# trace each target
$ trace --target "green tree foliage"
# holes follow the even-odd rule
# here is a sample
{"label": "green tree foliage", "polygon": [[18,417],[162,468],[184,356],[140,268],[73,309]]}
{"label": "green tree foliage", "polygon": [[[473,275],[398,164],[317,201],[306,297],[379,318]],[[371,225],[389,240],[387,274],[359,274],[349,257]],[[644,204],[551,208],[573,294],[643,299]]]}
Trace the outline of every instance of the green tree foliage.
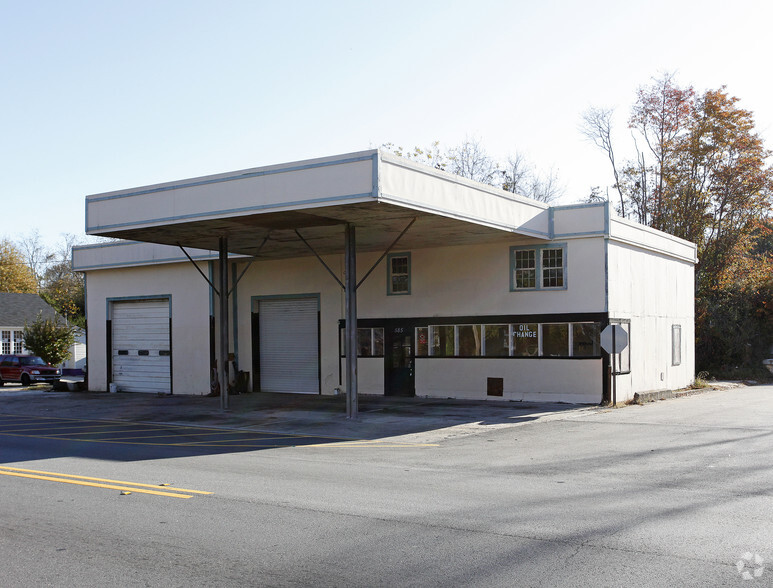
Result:
{"label": "green tree foliage", "polygon": [[82,327],[85,326],[85,292],[83,275],[73,271],[69,261],[52,263],[44,272],[42,279],[43,285],[40,294],[59,314],[65,317],[66,321]]}
{"label": "green tree foliage", "polygon": [[57,319],[44,318],[41,314],[30,324],[25,325],[24,332],[24,345],[32,354],[39,356],[45,361],[53,365],[59,365],[70,356],[70,351],[75,339],[74,327],[69,326]]}
{"label": "green tree foliage", "polygon": [[699,262],[696,268],[696,349],[699,369],[725,369],[729,367],[759,365],[760,354],[765,354],[771,342],[770,327],[763,317],[770,304],[770,278],[773,273],[773,252],[758,245],[771,236],[768,221],[773,200],[773,168],[767,163],[771,154],[755,130],[753,113],[738,106],[739,99],[729,95],[725,87],[697,94],[692,87],[680,88],[670,74],[665,74],[648,86],[640,88],[628,122],[635,139],[636,157],[618,166],[611,140],[611,110],[592,109],[584,115],[583,133],[605,152],[612,163],[615,185],[620,197],[619,214],[696,243]]}
{"label": "green tree foliage", "polygon": [[38,285],[34,273],[26,264],[22,253],[15,245],[6,239],[0,240],[0,292],[13,293],[37,293]]}
{"label": "green tree foliage", "polygon": [[[83,274],[73,271],[71,261],[72,249],[78,242],[78,238],[70,234],[64,234],[62,244],[57,250],[51,251],[45,250],[37,255],[44,259],[42,265],[44,269],[40,272],[40,295],[47,302],[68,322],[81,327],[85,327],[85,288]],[[28,251],[35,249],[29,246],[24,249]],[[28,262],[32,264],[31,259],[28,253]]]}

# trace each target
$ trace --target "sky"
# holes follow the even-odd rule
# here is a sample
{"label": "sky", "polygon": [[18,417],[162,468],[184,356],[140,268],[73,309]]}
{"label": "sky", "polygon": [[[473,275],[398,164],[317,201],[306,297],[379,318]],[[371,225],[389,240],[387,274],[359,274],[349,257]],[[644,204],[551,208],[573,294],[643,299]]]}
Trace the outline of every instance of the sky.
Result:
{"label": "sky", "polygon": [[65,233],[84,235],[85,195],[216,173],[370,149],[388,142],[408,148],[439,142],[447,148],[475,138],[498,160],[520,152],[540,171],[555,170],[566,191],[560,203],[581,202],[595,185],[604,190],[613,182],[606,156],[583,138],[578,129],[583,111],[592,106],[615,108],[615,140],[624,156],[632,143],[626,123],[636,90],[664,72],[675,72],[677,83],[701,91],[726,85],[729,93],[740,98],[739,106],[751,110],[768,147],[773,147],[773,47],[770,43],[773,3],[768,0],[539,1],[529,0],[410,1],[118,0],[0,0],[0,237],[17,241],[37,230],[45,243],[54,248]]}

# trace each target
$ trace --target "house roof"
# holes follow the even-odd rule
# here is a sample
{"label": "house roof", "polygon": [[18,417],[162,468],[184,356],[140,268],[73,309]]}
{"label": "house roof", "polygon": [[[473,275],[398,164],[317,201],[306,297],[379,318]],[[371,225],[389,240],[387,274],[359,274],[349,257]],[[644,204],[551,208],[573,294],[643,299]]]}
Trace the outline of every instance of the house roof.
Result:
{"label": "house roof", "polygon": [[57,316],[56,311],[37,294],[17,293],[0,293],[0,326],[5,327],[22,327],[27,323],[34,321],[39,313],[42,313],[44,317],[53,319]]}

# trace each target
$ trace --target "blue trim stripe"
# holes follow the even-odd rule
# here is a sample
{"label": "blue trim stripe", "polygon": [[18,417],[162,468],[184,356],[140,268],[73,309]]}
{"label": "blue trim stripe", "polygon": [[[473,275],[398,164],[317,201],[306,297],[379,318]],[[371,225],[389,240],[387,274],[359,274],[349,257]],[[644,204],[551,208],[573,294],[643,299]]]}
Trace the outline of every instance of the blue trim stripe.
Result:
{"label": "blue trim stripe", "polygon": [[267,211],[280,208],[287,209],[293,206],[337,202],[347,200],[361,200],[372,198],[372,193],[361,193],[342,196],[330,197],[264,205],[222,210],[216,210],[190,214],[151,219],[147,219],[140,221],[97,226],[91,227],[87,227],[87,232],[143,225],[150,223],[169,222],[199,218],[209,217],[219,215],[248,212]]}
{"label": "blue trim stripe", "polygon": [[134,196],[168,191],[217,183],[239,180],[284,173],[351,163],[372,159],[372,155],[363,156],[326,162],[293,166],[284,168],[243,173],[238,175],[219,178],[214,178],[204,179],[165,186],[141,189],[125,193],[100,196],[87,197],[87,203],[124,198]]}
{"label": "blue trim stripe", "polygon": [[570,237],[593,236],[605,236],[605,233],[601,231],[587,231],[585,232],[563,233],[556,233],[552,235],[552,238],[566,238]]}

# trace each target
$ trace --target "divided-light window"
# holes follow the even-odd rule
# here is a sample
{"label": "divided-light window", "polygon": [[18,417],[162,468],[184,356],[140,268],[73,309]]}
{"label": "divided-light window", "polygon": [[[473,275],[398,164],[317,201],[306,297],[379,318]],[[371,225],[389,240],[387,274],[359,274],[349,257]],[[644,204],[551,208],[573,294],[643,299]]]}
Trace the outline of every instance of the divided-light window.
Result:
{"label": "divided-light window", "polygon": [[510,252],[511,280],[511,291],[525,290],[558,289],[566,288],[566,244],[556,244],[551,246],[543,245],[539,246],[511,247]]}
{"label": "divided-light window", "polygon": [[410,285],[410,274],[411,268],[410,257],[410,253],[397,253],[389,255],[387,261],[388,270],[387,295],[409,295],[411,290]]}

